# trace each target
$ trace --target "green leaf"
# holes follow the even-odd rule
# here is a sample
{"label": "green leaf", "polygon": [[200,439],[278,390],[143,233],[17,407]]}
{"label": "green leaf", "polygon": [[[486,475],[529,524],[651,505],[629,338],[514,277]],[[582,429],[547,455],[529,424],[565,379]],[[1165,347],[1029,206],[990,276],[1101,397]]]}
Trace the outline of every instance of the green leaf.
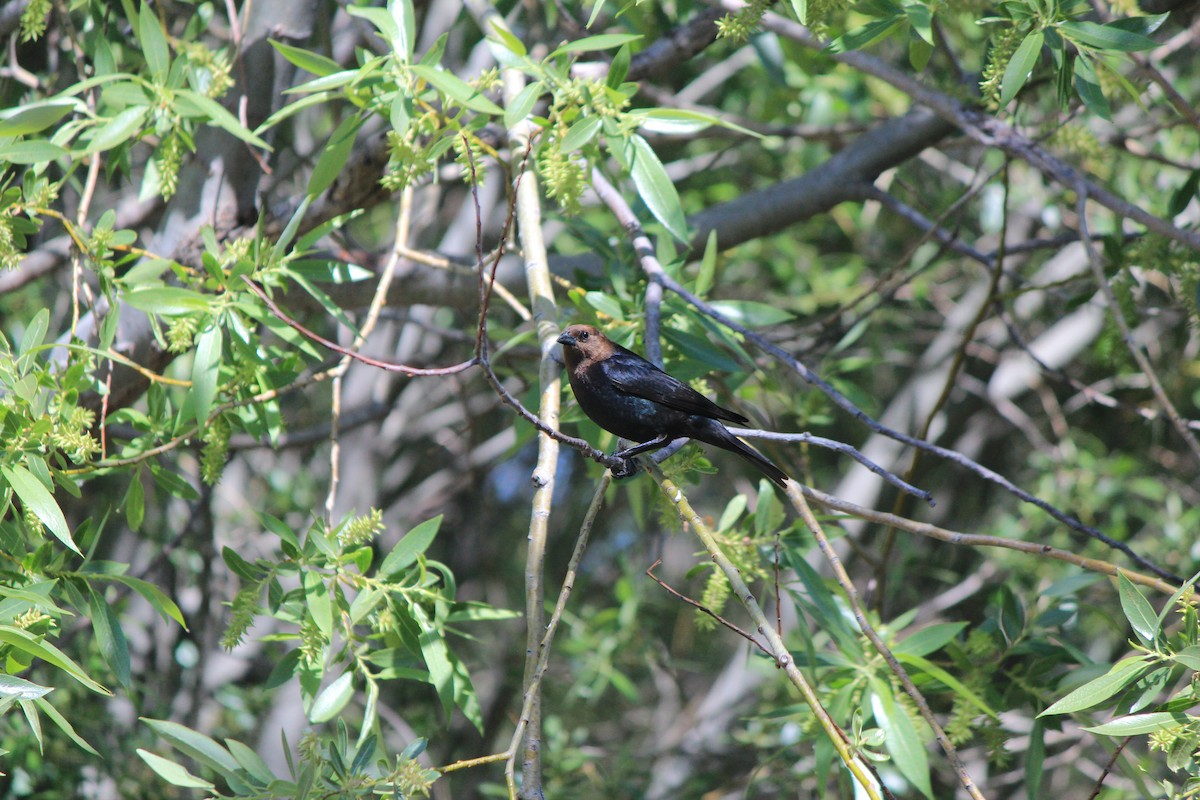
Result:
{"label": "green leaf", "polygon": [[170,54],[167,39],[157,16],[151,6],[144,0],[138,15],[138,39],[148,67],[156,83],[164,84],[170,67]]}
{"label": "green leaf", "polygon": [[624,44],[618,50],[611,61],[605,83],[608,88],[619,89],[627,76],[631,61],[631,49],[628,44]]}
{"label": "green leaf", "polygon": [[523,614],[513,610],[497,608],[483,603],[475,602],[461,602],[455,604],[454,609],[446,618],[446,623],[452,623],[505,620],[519,618]]}
{"label": "green leaf", "polygon": [[387,9],[393,19],[397,33],[393,43],[393,53],[405,63],[411,61],[414,51],[416,39],[419,32],[415,23],[415,14],[412,0],[388,0]]}
{"label": "green leaf", "polygon": [[455,691],[454,680],[454,668],[445,641],[443,632],[436,627],[423,607],[414,605],[411,609],[420,627],[418,640],[422,656],[429,671],[430,681],[434,686],[445,711],[448,716],[454,706]]}
{"label": "green leaf", "polygon": [[268,690],[277,688],[290,680],[295,674],[300,662],[301,652],[299,648],[294,648],[286,653],[283,657],[277,660],[263,685]]}
{"label": "green leaf", "polygon": [[601,127],[602,119],[597,116],[588,116],[580,119],[570,126],[560,143],[561,149],[567,152],[572,152],[582,147],[592,140]]}
{"label": "green leaf", "polygon": [[1189,669],[1200,673],[1200,645],[1193,645],[1188,647],[1184,648],[1173,654],[1172,659],[1182,664]]}
{"label": "green leaf", "polygon": [[137,105],[125,109],[96,130],[85,152],[92,153],[110,150],[122,144],[142,128],[150,110],[147,106]]}
{"label": "green leaf", "polygon": [[1039,715],[1039,718],[1045,716],[1072,713],[1090,708],[1112,697],[1143,675],[1150,666],[1143,657],[1131,657],[1118,662],[1103,675],[1077,688],[1053,704]]}
{"label": "green leaf", "polygon": [[69,155],[69,151],[62,147],[45,140],[27,140],[0,144],[0,162],[7,162],[13,164],[25,165],[49,162]]}
{"label": "green leaf", "polygon": [[929,772],[929,766],[926,751],[911,720],[903,708],[896,703],[890,692],[890,687],[880,682],[872,681],[872,691],[871,705],[876,720],[886,735],[885,746],[902,775],[928,798],[933,798]]}
{"label": "green leaf", "polygon": [[327,190],[342,171],[351,153],[358,132],[362,124],[362,119],[357,116],[353,116],[344,120],[331,135],[314,168],[308,184],[307,193],[313,197],[318,197]]}
{"label": "green leaf", "polygon": [[932,25],[932,13],[929,6],[919,2],[911,2],[903,6],[904,12],[914,30],[923,42],[932,47],[935,43],[933,38]]}
{"label": "green leaf", "polygon": [[1195,719],[1186,714],[1177,712],[1155,712],[1143,714],[1136,714],[1116,718],[1107,723],[1096,726],[1083,726],[1083,730],[1093,733],[1118,737],[1152,733],[1192,723]]}
{"label": "green leaf", "polygon": [[142,484],[142,474],[140,469],[134,472],[125,497],[124,506],[127,522],[131,531],[135,532],[139,530],[144,519],[145,504],[144,499],[144,488]]}
{"label": "green leaf", "polygon": [[1119,19],[1106,23],[1105,27],[1132,32],[1147,36],[1157,31],[1169,16],[1169,11],[1159,14],[1130,17]]}
{"label": "green leaf", "polygon": [[1010,59],[1002,79],[1002,88],[999,103],[1001,108],[1014,98],[1027,81],[1040,56],[1041,50],[1044,43],[1044,33],[1040,30],[1036,30],[1029,33],[1022,41]]}
{"label": "green leaf", "polygon": [[694,291],[697,296],[703,298],[712,286],[715,278],[718,250],[717,231],[714,229],[709,231],[699,271],[694,287]]}
{"label": "green leaf", "polygon": [[909,37],[909,62],[913,69],[918,72],[923,71],[927,65],[934,51],[934,47],[918,36],[914,35]]}
{"label": "green leaf", "polygon": [[1024,782],[1026,793],[1029,798],[1035,798],[1042,797],[1041,786],[1045,756],[1045,743],[1044,739],[1045,725],[1041,720],[1035,720],[1032,727],[1025,759]]}
{"label": "green leaf", "polygon": [[326,687],[315,699],[309,712],[309,720],[315,724],[328,721],[341,712],[352,698],[354,690],[353,681],[354,673],[349,671],[344,673]]}
{"label": "green leaf", "polygon": [[942,623],[931,625],[907,637],[892,648],[897,655],[902,653],[919,656],[924,656],[936,651],[953,639],[968,625],[964,622]]}
{"label": "green leaf", "polygon": [[11,699],[34,700],[42,697],[52,691],[54,687],[48,687],[39,685],[12,675],[0,674],[0,699]]}
{"label": "green leaf", "polygon": [[651,108],[631,111],[629,117],[638,120],[639,128],[646,131],[668,135],[689,135],[714,125],[726,128],[762,140],[762,135],[754,131],[710,114],[685,109]]}
{"label": "green leaf", "polygon": [[1168,215],[1173,217],[1183,212],[1200,190],[1200,170],[1192,170],[1182,185],[1172,193],[1168,205]]}
{"label": "green leaf", "polygon": [[807,12],[807,0],[790,0],[794,12],[799,22],[803,25],[808,25]]}
{"label": "green leaf", "polygon": [[472,110],[503,117],[505,111],[460,78],[448,72],[424,65],[414,65],[409,68],[412,72],[461,105]]}
{"label": "green leaf", "polygon": [[153,288],[139,289],[129,292],[123,296],[124,302],[135,309],[165,317],[176,316],[209,311],[210,297],[194,291],[177,287],[155,287]]}
{"label": "green leaf", "polygon": [[553,51],[548,58],[552,58],[560,54],[598,51],[614,49],[643,38],[638,34],[602,34],[576,40],[565,44]]}
{"label": "green leaf", "polygon": [[236,117],[220,104],[207,96],[191,90],[181,89],[176,92],[176,102],[180,112],[189,117],[206,119],[208,123],[224,130],[239,140],[268,151],[272,149],[267,143],[241,124]]}
{"label": "green leaf", "polygon": [[26,509],[32,511],[55,537],[76,554],[83,555],[74,542],[69,528],[62,512],[50,491],[28,470],[19,463],[9,466],[0,466],[0,474],[20,499]]}
{"label": "green leaf", "polygon": [[138,747],[136,752],[154,772],[170,784],[184,788],[202,789],[208,791],[215,791],[215,785],[194,775],[181,765]]}
{"label": "green leaf", "polygon": [[1144,644],[1150,646],[1155,642],[1159,630],[1158,625],[1158,617],[1150,603],[1137,587],[1126,576],[1123,571],[1118,571],[1118,586],[1120,600],[1123,612],[1130,623],[1135,633]]}
{"label": "green leaf", "polygon": [[43,698],[32,701],[43,713],[79,747],[85,751],[98,757],[100,755],[89,743],[79,736],[72,726],[53,705]]}
{"label": "green leaf", "polygon": [[404,49],[400,29],[395,18],[388,9],[377,7],[349,6],[345,9],[350,15],[365,19],[375,27],[384,40],[388,42],[395,54],[401,55]]}
{"label": "green leaf", "polygon": [[115,612],[103,597],[88,585],[92,627],[101,653],[120,684],[126,688],[130,688],[130,659],[127,641]]}
{"label": "green leaf", "polygon": [[97,575],[96,579],[109,580],[126,586],[139,594],[166,620],[173,620],[186,630],[187,626],[181,611],[177,604],[156,585],[138,578],[122,575]]}
{"label": "green leaf", "polygon": [[0,626],[0,643],[8,644],[28,654],[47,662],[60,669],[89,689],[99,694],[112,695],[109,691],[90,677],[71,659],[51,643],[37,638],[23,630],[9,626]]}
{"label": "green leaf", "polygon": [[235,759],[223,746],[208,736],[175,722],[142,717],[142,721],[175,748],[226,777],[236,779],[240,768]]}
{"label": "green leaf", "polygon": [[308,611],[318,629],[327,638],[332,635],[334,615],[332,601],[324,577],[321,573],[311,570],[303,572],[303,585],[305,602]]}
{"label": "green leaf", "polygon": [[416,562],[418,556],[426,551],[433,540],[441,524],[443,516],[439,515],[421,523],[409,531],[395,546],[384,559],[379,569],[379,575],[385,578],[396,574]]}
{"label": "green leaf", "polygon": [[948,672],[922,656],[897,651],[896,656],[899,661],[940,681],[952,690],[955,694],[973,704],[980,712],[998,720],[1000,716],[981,697]]}
{"label": "green leaf", "polygon": [[1057,28],[1064,37],[1080,45],[1103,50],[1130,52],[1152,49],[1158,44],[1148,37],[1134,31],[1125,29],[1112,23],[1102,25],[1086,21],[1066,21],[1058,24]]}
{"label": "green leaf", "polygon": [[192,385],[191,394],[196,422],[203,429],[208,420],[217,392],[223,343],[223,338],[221,329],[213,324],[201,332],[198,338],[191,374]]}
{"label": "green leaf", "polygon": [[257,752],[245,744],[237,740],[226,738],[225,743],[227,748],[237,761],[248,774],[265,786],[277,779],[267,764]]}
{"label": "green leaf", "polygon": [[82,108],[80,100],[71,98],[59,98],[39,101],[17,106],[0,112],[0,137],[17,137],[37,133],[49,127],[65,116],[78,108]]}
{"label": "green leaf", "polygon": [[833,54],[838,54],[863,49],[891,34],[905,19],[902,15],[895,15],[883,19],[875,20],[851,31],[835,39],[827,44],[823,51]]}
{"label": "green leaf", "polygon": [[200,494],[184,478],[164,468],[153,462],[149,462],[149,467],[157,485],[175,497],[190,501],[199,500]]}
{"label": "green leaf", "polygon": [[324,77],[342,70],[339,64],[326,56],[306,50],[272,39],[268,39],[269,44],[273,47],[288,61],[294,65],[319,77]]}
{"label": "green leaf", "polygon": [[630,134],[627,146],[627,158],[632,176],[639,195],[650,211],[672,235],[682,242],[688,241],[687,224],[677,190],[655,152],[640,135]]}
{"label": "green leaf", "polygon": [[538,100],[545,91],[545,85],[538,80],[527,85],[514,99],[505,110],[504,117],[504,123],[507,128],[513,128],[531,113]]}
{"label": "green leaf", "polygon": [[1108,101],[1103,92],[1093,67],[1090,62],[1081,52],[1074,62],[1074,88],[1090,112],[1104,119],[1111,121],[1111,109]]}
{"label": "green leaf", "polygon": [[49,311],[45,307],[37,311],[27,326],[18,349],[18,358],[22,358],[41,345],[48,329],[49,319]]}
{"label": "green leaf", "polygon": [[292,274],[302,275],[310,281],[337,284],[345,284],[363,281],[376,277],[375,273],[360,265],[338,261],[313,259],[299,259],[290,262],[289,269]]}
{"label": "green leaf", "polygon": [[585,294],[584,301],[602,315],[614,320],[623,321],[625,318],[624,312],[618,301],[609,295],[598,291],[590,291]]}
{"label": "green leaf", "polygon": [[491,27],[491,33],[494,34],[502,46],[515,56],[522,57],[526,56],[528,52],[522,41],[509,30],[506,23],[501,19],[496,19]]}

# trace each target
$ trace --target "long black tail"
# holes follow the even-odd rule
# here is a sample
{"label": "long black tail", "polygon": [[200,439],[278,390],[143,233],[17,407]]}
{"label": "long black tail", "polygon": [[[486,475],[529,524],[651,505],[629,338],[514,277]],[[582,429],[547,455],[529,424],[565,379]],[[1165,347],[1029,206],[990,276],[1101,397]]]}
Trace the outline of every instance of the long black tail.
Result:
{"label": "long black tail", "polygon": [[695,437],[705,442],[738,454],[751,463],[772,481],[782,488],[786,488],[786,484],[789,478],[780,468],[755,449],[742,441],[718,422],[713,420],[711,426],[702,434]]}

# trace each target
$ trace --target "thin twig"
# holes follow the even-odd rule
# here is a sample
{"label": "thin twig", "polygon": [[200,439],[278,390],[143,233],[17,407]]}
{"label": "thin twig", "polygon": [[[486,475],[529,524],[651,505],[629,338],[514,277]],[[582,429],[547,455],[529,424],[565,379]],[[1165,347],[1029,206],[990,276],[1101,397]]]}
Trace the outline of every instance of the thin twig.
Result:
{"label": "thin twig", "polygon": [[264,291],[247,276],[241,278],[254,294],[261,299],[273,315],[308,338],[322,345],[332,351],[377,368],[414,377],[435,376],[444,376],[460,373],[478,364],[478,359],[474,357],[465,361],[445,367],[433,368],[419,368],[367,356],[333,342],[310,330],[286,314]]}
{"label": "thin twig", "polygon": [[1112,770],[1123,751],[1132,740],[1133,736],[1127,736],[1121,742],[1111,755],[1097,780],[1092,792],[1088,795],[1088,800],[1095,800],[1099,795],[1102,790],[1105,781]]}
{"label": "thin twig", "polygon": [[720,615],[705,605],[679,592],[652,572],[662,563],[661,557],[645,570],[646,574],[674,597],[708,615],[722,625],[748,641],[773,660],[775,656],[768,647],[752,635]]}
{"label": "thin twig", "polygon": [[[1008,549],[1070,563],[1088,570],[1115,577],[1118,572],[1118,567],[1106,561],[1088,558],[1044,544],[1022,541],[987,535],[962,533],[854,504],[813,488],[802,485],[801,490],[805,497],[830,510],[882,525],[891,526],[919,535],[956,545],[979,547],[994,547]],[[1178,589],[1178,584],[1122,568],[1119,571],[1133,582],[1170,595]]]}
{"label": "thin twig", "polygon": [[791,480],[786,494],[814,537],[848,599],[860,629],[868,638],[878,653],[884,658],[930,728],[957,774],[961,785],[974,800],[984,800],[984,797],[969,774],[956,749],[930,709],[923,695],[917,688],[904,668],[868,621],[856,588],[846,572],[840,560],[808,505],[801,485]]}
{"label": "thin twig", "polygon": [[[360,350],[374,329],[384,306],[396,268],[401,259],[400,251],[407,242],[411,216],[412,188],[406,186],[401,195],[400,206],[394,231],[394,242],[387,262],[380,277],[366,316],[349,349],[354,353]],[[326,524],[332,526],[339,482],[340,446],[339,425],[341,414],[343,381],[353,357],[347,352],[335,368],[331,389],[330,435],[330,469],[329,486],[325,503]]]}
{"label": "thin twig", "polygon": [[964,468],[982,478],[1003,488],[1020,499],[1034,505],[1071,529],[1096,539],[1128,556],[1133,562],[1167,580],[1182,584],[1182,578],[1160,567],[1134,552],[1127,544],[1115,540],[1105,534],[1019,487],[1004,476],[958,452],[892,429],[873,419],[832,386],[823,380],[798,359],[756,332],[734,321],[706,302],[697,297],[668,275],[663,275],[664,286],[721,324],[742,335],[792,369],[806,381],[817,387],[837,405],[871,430],[900,442],[941,457]]}
{"label": "thin twig", "polygon": [[[750,616],[758,633],[763,636],[776,666],[784,671],[792,685],[798,689],[843,763],[869,798],[881,798],[890,795],[868,762],[854,751],[848,738],[822,705],[818,696],[796,664],[782,639],[773,627],[736,567],[725,554],[710,527],[695,511],[682,491],[655,467],[651,470],[663,493],[676,509],[681,519],[704,545],[709,555],[725,575],[734,594]],[[789,486],[799,486],[793,481],[789,481]]]}
{"label": "thin twig", "polygon": [[849,444],[813,435],[807,432],[790,433],[735,427],[729,427],[730,431],[736,435],[749,438],[760,438],[775,441],[795,442],[813,445],[847,455],[866,468],[900,490],[926,502],[931,507],[936,507],[936,502],[930,492],[918,488],[894,473],[877,464],[856,448]]}
{"label": "thin twig", "polygon": [[1076,188],[1078,194],[1077,207],[1078,225],[1089,264],[1098,287],[1129,351],[1139,368],[1149,381],[1151,389],[1171,424],[1190,450],[1195,460],[1200,461],[1200,442],[1191,431],[1168,396],[1148,358],[1135,341],[1131,330],[1106,276],[1098,253],[1089,235],[1087,221],[1087,186],[1081,182]]}
{"label": "thin twig", "polygon": [[[1153,214],[1086,178],[1081,172],[1050,153],[1012,126],[988,113],[970,108],[956,98],[927,86],[915,77],[866,52],[854,50],[828,56],[834,60],[886,82],[961,130],[967,136],[985,147],[997,148],[1029,164],[1053,182],[1079,190],[1120,216],[1128,218],[1165,237],[1200,250],[1200,232],[1181,228]],[[769,11],[761,20],[764,28],[815,50],[823,50],[826,44],[799,23]],[[721,0],[723,7],[738,11],[746,5],[742,0]]]}

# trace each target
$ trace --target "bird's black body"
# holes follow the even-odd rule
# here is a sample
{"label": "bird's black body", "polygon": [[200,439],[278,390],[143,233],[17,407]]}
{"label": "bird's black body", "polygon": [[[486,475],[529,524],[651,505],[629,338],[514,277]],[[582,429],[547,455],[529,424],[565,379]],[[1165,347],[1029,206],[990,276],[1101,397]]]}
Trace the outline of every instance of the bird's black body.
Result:
{"label": "bird's black body", "polygon": [[573,325],[564,330],[557,340],[561,343],[573,393],[584,413],[602,428],[639,445],[617,454],[625,458],[663,446],[678,438],[691,438],[735,452],[752,463],[778,485],[785,486],[788,478],[777,466],[732,434],[718,420],[744,424],[749,421],[743,416],[716,404],[640,356],[610,340],[593,326]]}

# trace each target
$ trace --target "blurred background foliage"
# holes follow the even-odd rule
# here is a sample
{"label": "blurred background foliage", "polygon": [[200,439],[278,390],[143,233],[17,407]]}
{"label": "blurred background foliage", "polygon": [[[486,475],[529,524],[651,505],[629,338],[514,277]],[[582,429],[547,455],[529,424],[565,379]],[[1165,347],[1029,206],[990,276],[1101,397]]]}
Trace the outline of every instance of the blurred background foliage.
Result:
{"label": "blurred background foliage", "polygon": [[[935,508],[900,493],[846,457],[801,441],[754,441],[796,479],[852,504],[956,531],[1042,545],[1093,559],[1088,569],[1037,552],[951,543],[827,509],[822,518],[882,638],[909,672],[984,797],[1193,797],[1200,789],[1195,708],[1200,632],[1187,580],[1200,562],[1198,293],[1197,7],[1189,0],[1130,2],[556,2],[259,0],[248,2],[14,0],[0,9],[8,57],[0,82],[0,797],[508,797],[502,759],[441,774],[438,768],[507,750],[526,689],[526,576],[541,572],[553,600],[602,468],[566,446],[553,463],[545,564],[525,558],[538,508],[538,433],[497,396],[472,360],[480,316],[479,264],[497,268],[486,331],[497,379],[530,410],[544,409],[554,330],[582,320],[641,353],[660,347],[667,369],[769,429],[845,441],[934,496]],[[648,475],[609,485],[541,686],[540,765],[516,764],[523,797],[848,797],[852,784],[807,708],[759,651],[650,580],[645,570],[736,623],[738,598]],[[863,635],[806,526],[740,460],[691,446],[664,462],[771,614],[830,714],[896,797],[966,795],[896,672]],[[595,169],[616,184],[647,231],[667,279],[806,364],[872,419],[960,455],[959,461],[897,444],[676,290],[662,297],[615,209],[591,192]],[[347,360],[284,324],[242,280],[249,277],[313,332],[377,359],[442,373],[416,377]],[[557,387],[565,430],[611,452],[616,444]],[[1080,523],[1072,528],[967,465],[977,462]],[[536,288],[540,256],[530,225],[545,236],[553,297]],[[541,204],[513,207],[520,170]],[[1082,532],[1087,525],[1128,548],[1140,562]],[[1080,243],[1082,204],[1095,252]]]}

